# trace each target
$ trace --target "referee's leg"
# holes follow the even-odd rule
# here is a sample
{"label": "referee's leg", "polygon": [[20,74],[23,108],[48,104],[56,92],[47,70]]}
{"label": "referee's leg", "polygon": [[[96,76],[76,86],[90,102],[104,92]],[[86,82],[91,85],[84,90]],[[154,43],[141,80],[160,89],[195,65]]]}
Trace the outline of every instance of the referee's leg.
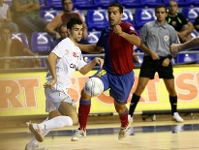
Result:
{"label": "referee's leg", "polygon": [[144,90],[147,84],[150,79],[151,78],[143,77],[139,77],[138,83],[135,91],[132,97],[132,98],[129,109],[129,115],[132,117],[138,102],[139,102],[140,96]]}

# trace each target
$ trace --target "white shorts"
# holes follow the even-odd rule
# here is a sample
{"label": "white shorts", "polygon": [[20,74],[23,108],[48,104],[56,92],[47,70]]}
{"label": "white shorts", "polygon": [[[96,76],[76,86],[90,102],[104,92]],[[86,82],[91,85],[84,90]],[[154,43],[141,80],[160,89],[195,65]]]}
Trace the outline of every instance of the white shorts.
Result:
{"label": "white shorts", "polygon": [[61,102],[66,102],[74,106],[75,108],[76,106],[76,105],[73,99],[68,94],[64,88],[57,84],[52,88],[50,89],[45,89],[46,101],[46,112],[49,112],[53,110],[58,110],[59,106],[60,106]]}

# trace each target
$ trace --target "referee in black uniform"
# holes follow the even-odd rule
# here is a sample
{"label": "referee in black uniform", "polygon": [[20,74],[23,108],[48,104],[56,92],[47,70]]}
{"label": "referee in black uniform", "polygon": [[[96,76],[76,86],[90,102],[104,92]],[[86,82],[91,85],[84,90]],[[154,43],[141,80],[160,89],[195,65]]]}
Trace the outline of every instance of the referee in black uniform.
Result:
{"label": "referee in black uniform", "polygon": [[143,63],[142,64],[140,72],[138,84],[132,98],[129,111],[129,115],[132,117],[137,104],[143,91],[149,80],[154,78],[155,73],[158,72],[159,76],[159,78],[163,78],[165,84],[168,92],[171,106],[171,112],[173,120],[177,121],[178,122],[182,122],[184,121],[179,115],[177,111],[177,96],[174,85],[174,80],[172,64],[171,64],[170,60],[172,57],[170,49],[170,45],[173,43],[179,43],[179,40],[174,28],[166,22],[167,13],[166,8],[164,5],[160,5],[155,8],[155,14],[157,18],[157,20],[155,21],[149,22],[145,24],[141,30],[142,40],[143,43],[144,41],[149,48],[149,49],[154,50],[159,57],[159,60],[153,60],[150,55],[145,54]]}

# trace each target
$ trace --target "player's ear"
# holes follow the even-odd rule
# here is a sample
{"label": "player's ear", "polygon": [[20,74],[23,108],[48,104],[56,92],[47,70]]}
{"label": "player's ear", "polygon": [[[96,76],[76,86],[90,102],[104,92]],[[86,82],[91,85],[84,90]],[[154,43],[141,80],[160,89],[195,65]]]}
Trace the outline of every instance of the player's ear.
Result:
{"label": "player's ear", "polygon": [[168,12],[166,10],[166,18],[168,16]]}
{"label": "player's ear", "polygon": [[71,30],[69,29],[67,29],[68,36],[69,35],[71,34]]}
{"label": "player's ear", "polygon": [[123,15],[123,14],[124,13],[119,14],[121,15],[121,19]]}

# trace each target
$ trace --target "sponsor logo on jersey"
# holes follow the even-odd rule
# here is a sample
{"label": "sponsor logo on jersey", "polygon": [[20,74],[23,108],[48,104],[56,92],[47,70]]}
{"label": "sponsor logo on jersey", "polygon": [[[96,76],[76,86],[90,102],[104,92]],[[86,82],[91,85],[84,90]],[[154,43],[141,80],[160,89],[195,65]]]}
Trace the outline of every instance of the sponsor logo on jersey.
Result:
{"label": "sponsor logo on jersey", "polygon": [[76,69],[76,65],[72,63],[70,64],[70,68],[75,69]]}
{"label": "sponsor logo on jersey", "polygon": [[172,26],[176,26],[177,22],[176,21],[172,21],[171,24]]}
{"label": "sponsor logo on jersey", "polygon": [[69,52],[70,51],[66,49],[65,51],[67,55]]}
{"label": "sponsor logo on jersey", "polygon": [[130,26],[130,30],[134,30],[136,29],[132,26]]}
{"label": "sponsor logo on jersey", "polygon": [[73,57],[77,57],[77,53],[75,52],[73,52]]}
{"label": "sponsor logo on jersey", "polygon": [[164,41],[168,41],[169,40],[169,36],[165,35],[167,36],[164,36]]}

